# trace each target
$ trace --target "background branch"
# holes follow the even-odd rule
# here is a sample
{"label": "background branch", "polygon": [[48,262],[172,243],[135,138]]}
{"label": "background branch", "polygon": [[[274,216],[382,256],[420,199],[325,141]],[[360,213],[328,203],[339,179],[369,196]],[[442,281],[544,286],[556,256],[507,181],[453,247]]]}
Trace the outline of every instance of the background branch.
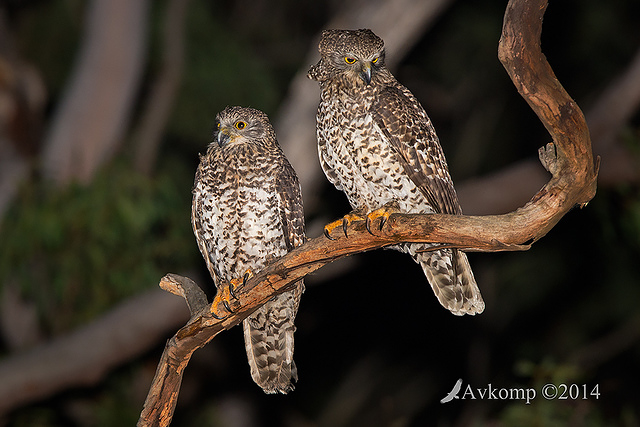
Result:
{"label": "background branch", "polygon": [[[163,338],[186,318],[187,312],[183,304],[178,304],[174,297],[160,290],[154,290],[131,299],[117,307],[103,317],[70,334],[59,338],[52,342],[40,345],[30,350],[17,353],[3,360],[0,367],[0,414],[5,414],[16,407],[37,399],[43,399],[64,388],[91,385],[101,380],[107,372],[148,348]],[[147,320],[154,319],[152,323]]]}
{"label": "background branch", "polygon": [[157,152],[180,85],[184,63],[185,23],[189,0],[170,0],[167,4],[164,16],[163,37],[164,46],[161,72],[155,80],[137,128],[133,131],[133,140],[136,148],[135,161],[135,168],[146,174],[150,174],[156,162]]}
{"label": "background branch", "polygon": [[64,97],[56,112],[46,140],[42,158],[44,176],[62,187],[75,179],[85,184],[90,182],[98,168],[114,154],[124,135],[142,73],[145,57],[147,19],[149,4],[148,0],[131,2],[127,0],[91,0],[87,8],[86,36]]}

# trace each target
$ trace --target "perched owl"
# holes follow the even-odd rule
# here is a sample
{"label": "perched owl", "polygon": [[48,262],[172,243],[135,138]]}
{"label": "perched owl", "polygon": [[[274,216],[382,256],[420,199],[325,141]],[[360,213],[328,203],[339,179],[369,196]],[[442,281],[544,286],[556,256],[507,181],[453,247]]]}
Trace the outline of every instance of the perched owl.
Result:
{"label": "perched owl", "polygon": [[[319,46],[321,60],[309,70],[308,77],[320,83],[321,99],[317,114],[317,136],[320,162],[328,180],[345,193],[354,211],[345,217],[344,222],[367,214],[367,224],[381,216],[382,223],[392,212],[461,214],[461,210],[445,158],[432,124],[421,104],[409,90],[398,82],[385,66],[384,42],[369,29],[355,30],[324,30]],[[442,305],[456,315],[482,313],[484,304],[465,253],[455,249],[428,250],[433,244],[402,244],[393,248],[409,253],[422,268],[435,294]],[[338,222],[326,226],[324,233],[328,235]]]}
{"label": "perched owl", "polygon": [[[258,272],[274,259],[284,255],[305,241],[301,191],[297,176],[278,144],[274,130],[264,112],[249,108],[228,107],[217,116],[218,126],[205,155],[201,156],[194,183],[192,207],[192,225],[199,248],[219,292],[233,280],[243,277],[247,271]],[[243,321],[245,345],[253,380],[267,393],[286,393],[294,388],[292,380],[297,381],[297,370],[293,360],[295,319],[304,285],[302,280],[295,283],[291,289],[276,296]]]}

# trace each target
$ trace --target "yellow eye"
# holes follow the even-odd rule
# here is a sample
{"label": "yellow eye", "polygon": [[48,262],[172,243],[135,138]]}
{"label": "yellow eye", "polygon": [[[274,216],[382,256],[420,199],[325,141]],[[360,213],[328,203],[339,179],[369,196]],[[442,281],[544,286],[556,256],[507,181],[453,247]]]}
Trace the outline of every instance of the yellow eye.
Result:
{"label": "yellow eye", "polygon": [[374,64],[376,64],[377,63],[379,58],[377,57],[373,59],[372,62]]}
{"label": "yellow eye", "polygon": [[245,128],[247,124],[243,121],[239,121],[235,123],[234,126],[236,129],[241,130]]}
{"label": "yellow eye", "polygon": [[345,62],[350,65],[355,63],[356,61],[357,60],[353,57],[350,57],[348,56],[344,58]]}
{"label": "yellow eye", "polygon": [[220,123],[217,123],[217,129],[220,129],[221,125]]}

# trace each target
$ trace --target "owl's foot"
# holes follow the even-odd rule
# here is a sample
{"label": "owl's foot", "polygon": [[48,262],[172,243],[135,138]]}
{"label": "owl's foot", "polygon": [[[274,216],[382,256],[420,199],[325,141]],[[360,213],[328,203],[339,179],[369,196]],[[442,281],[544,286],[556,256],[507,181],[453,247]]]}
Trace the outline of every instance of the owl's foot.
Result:
{"label": "owl's foot", "polygon": [[229,314],[233,314],[234,312],[231,306],[231,299],[238,299],[235,293],[235,289],[245,285],[246,283],[253,275],[252,271],[248,268],[242,278],[238,278],[232,279],[229,283],[224,285],[219,288],[211,305],[211,313],[213,317],[219,320],[224,319],[227,315],[221,316],[218,314],[220,311],[219,307],[221,304]]}
{"label": "owl's foot", "polygon": [[400,212],[399,205],[395,202],[389,202],[382,207],[373,211],[369,212],[366,217],[366,228],[369,233],[373,234],[371,230],[371,224],[379,218],[380,218],[380,223],[377,230],[382,230],[390,215]]}
{"label": "owl's foot", "polygon": [[[231,299],[235,298],[231,290],[232,286],[230,283],[219,287],[210,308],[211,315],[216,319],[221,320],[227,317],[228,315],[233,313],[230,304]],[[222,305],[227,312],[225,315],[221,313],[220,305]]]}
{"label": "owl's foot", "polygon": [[348,227],[352,222],[357,221],[362,221],[366,218],[363,217],[361,212],[355,210],[344,216],[342,219],[340,219],[335,221],[325,226],[323,232],[326,237],[331,240],[336,240],[331,237],[331,232],[335,229],[341,226],[345,237],[348,237]]}

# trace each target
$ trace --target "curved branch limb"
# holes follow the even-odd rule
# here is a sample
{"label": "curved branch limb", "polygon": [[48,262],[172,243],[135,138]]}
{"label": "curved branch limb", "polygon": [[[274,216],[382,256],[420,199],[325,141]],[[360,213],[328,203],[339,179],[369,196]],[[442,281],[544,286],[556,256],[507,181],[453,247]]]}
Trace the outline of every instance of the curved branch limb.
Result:
{"label": "curved branch limb", "polygon": [[198,285],[192,280],[186,277],[171,273],[169,273],[162,278],[159,284],[160,288],[175,295],[183,297],[186,301],[192,317],[196,315],[204,309],[208,304],[206,295]]}
{"label": "curved branch limb", "polygon": [[[465,216],[434,214],[394,214],[389,217],[383,228],[374,234],[366,230],[366,220],[350,222],[346,236],[338,229],[331,240],[323,235],[307,242],[271,264],[248,280],[245,285],[236,291],[236,298],[231,301],[232,314],[222,319],[217,319],[211,309],[202,309],[167,343],[138,424],[142,426],[165,426],[169,424],[177,399],[183,372],[195,350],[204,346],[219,333],[236,325],[276,294],[283,292],[292,284],[312,272],[333,261],[353,254],[376,249],[403,242],[441,243],[451,248],[462,248],[482,251],[527,250],[530,246],[529,242],[538,240],[552,227],[547,224],[555,224],[553,217],[556,211],[542,208],[537,203],[530,203],[524,207],[506,215],[490,216]],[[166,275],[162,283],[177,284],[193,283],[190,279],[175,275]],[[195,304],[189,301],[183,289],[173,292],[184,296],[190,306]],[[566,206],[574,204],[571,200]]]}
{"label": "curved branch limb", "polygon": [[49,398],[62,390],[77,387],[84,387],[98,383],[113,369],[126,363],[146,352],[182,324],[188,317],[186,311],[177,299],[159,290],[153,290],[139,295],[120,304],[98,319],[71,332],[39,345],[4,357],[0,361],[0,415],[5,416],[15,409],[45,398]]}
{"label": "curved branch limb", "polygon": [[329,239],[323,236],[312,239],[271,264],[253,277],[236,293],[237,298],[232,301],[233,314],[221,320],[215,318],[209,310],[203,310],[189,321],[167,344],[138,424],[142,426],[169,425],[175,407],[183,372],[193,352],[204,345],[220,332],[239,323],[261,305],[276,294],[285,291],[289,285],[330,262],[349,255],[403,242],[437,243],[449,247],[485,251],[524,250],[542,237],[573,207],[587,203],[596,193],[597,166],[593,159],[588,129],[581,111],[559,83],[540,49],[541,22],[548,2],[541,0],[510,0],[506,10],[502,35],[499,47],[499,57],[518,90],[538,116],[553,137],[553,144],[541,149],[541,159],[544,165],[553,175],[550,181],[522,207],[506,215],[476,216],[391,214],[383,228],[374,234],[366,230],[365,221],[354,221],[348,225],[347,236],[337,232]]}
{"label": "curved branch limb", "polygon": [[[558,169],[552,180],[541,191],[555,186],[572,188],[581,193],[576,203],[582,205],[595,196],[597,176],[597,166],[593,159],[589,131],[582,111],[570,97],[557,79],[540,48],[540,37],[542,29],[542,18],[547,6],[547,0],[533,0],[529,1],[511,0],[507,6],[504,18],[502,34],[498,49],[499,58],[517,89],[539,118],[553,138],[557,152]],[[582,188],[569,185],[576,179],[590,184]]]}

